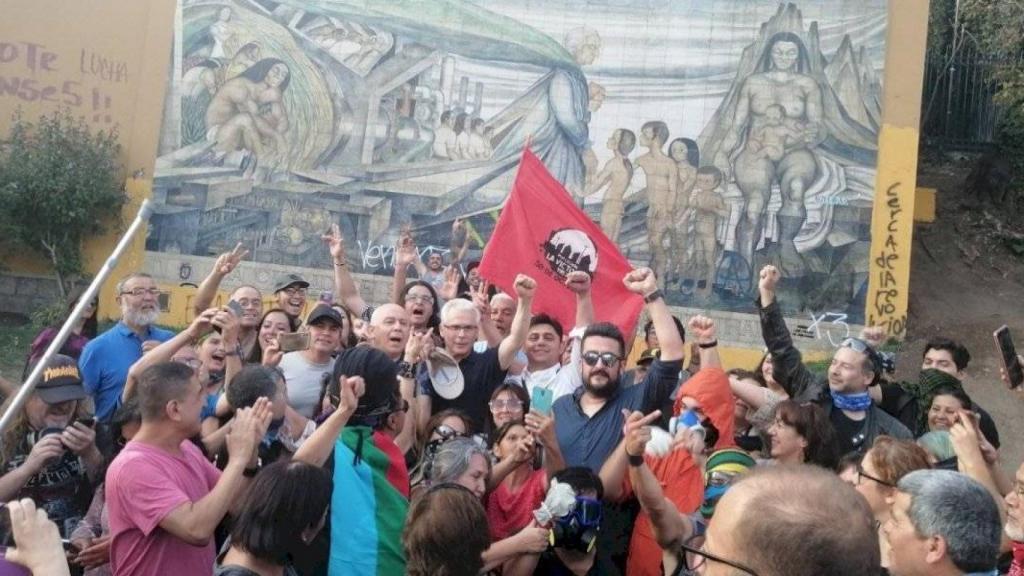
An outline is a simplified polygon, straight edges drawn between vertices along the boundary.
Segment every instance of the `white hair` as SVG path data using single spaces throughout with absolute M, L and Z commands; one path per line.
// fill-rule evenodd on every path
M 580 48 L 587 45 L 593 45 L 600 48 L 601 40 L 597 31 L 589 27 L 581 26 L 570 30 L 566 33 L 564 41 L 564 46 L 569 53 L 575 55 Z
M 490 305 L 493 306 L 500 300 L 506 300 L 514 304 L 515 300 L 509 295 L 503 292 L 498 292 L 492 297 L 490 301 Z
M 464 312 L 469 312 L 473 314 L 475 324 L 479 325 L 481 318 L 480 312 L 471 301 L 460 298 L 455 298 L 445 303 L 441 310 L 441 319 L 442 323 L 447 324 L 451 316 L 457 313 Z

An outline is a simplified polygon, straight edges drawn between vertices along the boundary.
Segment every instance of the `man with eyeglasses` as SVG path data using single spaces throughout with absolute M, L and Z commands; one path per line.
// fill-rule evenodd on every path
M 1001 522 L 998 508 L 993 498 L 983 485 L 961 473 L 947 470 L 917 470 L 902 477 L 897 484 L 897 490 L 891 502 L 891 518 L 882 526 L 882 532 L 891 549 L 889 572 L 894 576 L 996 576 L 1001 534 Z
M 874 519 L 866 502 L 854 489 L 831 472 L 809 465 L 759 467 L 736 481 L 718 503 L 703 540 L 692 540 L 683 545 L 685 570 L 704 576 L 875 576 L 879 574 L 880 553 Z
M 880 434 L 902 439 L 913 439 L 912 434 L 901 422 L 874 404 L 869 393 L 869 387 L 876 385 L 882 373 L 882 362 L 877 352 L 866 342 L 858 338 L 846 338 L 835 352 L 825 380 L 820 378 L 803 365 L 801 353 L 795 347 L 776 298 L 776 288 L 781 275 L 774 266 L 768 265 L 761 270 L 759 284 L 760 298 L 758 302 L 763 338 L 771 356 L 773 377 L 796 402 L 815 402 L 823 407 L 835 429 L 841 453 L 857 452 L 862 454 Z
M 514 288 L 518 297 L 517 309 L 509 335 L 502 340 L 499 346 L 480 352 L 473 349 L 479 333 L 481 313 L 469 300 L 455 299 L 447 302 L 442 309 L 440 333 L 444 343 L 445 350 L 457 363 L 463 377 L 464 389 L 454 398 L 446 398 L 437 392 L 428 371 L 422 369 L 417 376 L 418 390 L 416 420 L 423 434 L 428 432 L 423 428 L 433 414 L 449 408 L 459 409 L 465 412 L 477 423 L 485 422 L 489 412 L 488 403 L 492 393 L 503 382 L 508 370 L 525 341 L 531 318 L 530 308 L 537 285 L 534 279 L 519 273 L 514 282 Z M 420 354 L 421 358 L 429 358 L 433 349 L 433 341 L 428 339 L 422 346 Z
M 300 276 L 293 273 L 279 275 L 276 279 L 273 288 L 277 307 L 282 309 L 290 316 L 293 321 L 300 317 L 302 310 L 306 303 L 306 296 L 309 283 Z
M 116 284 L 117 301 L 121 309 L 121 320 L 110 329 L 87 344 L 79 361 L 85 389 L 94 399 L 97 418 L 102 421 L 109 420 L 117 406 L 131 366 L 142 357 L 143 353 L 172 338 L 175 333 L 154 326 L 160 314 L 158 298 L 160 291 L 151 275 L 136 272 L 126 276 Z

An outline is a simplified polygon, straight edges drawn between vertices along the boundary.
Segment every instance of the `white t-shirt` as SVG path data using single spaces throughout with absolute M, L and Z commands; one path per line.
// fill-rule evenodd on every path
M 582 385 L 581 367 L 581 347 L 580 340 L 583 330 L 578 328 L 570 332 L 571 342 L 570 362 L 564 365 L 556 364 L 549 368 L 530 373 L 528 368 L 523 371 L 522 380 L 531 398 L 535 387 L 539 387 L 552 390 L 552 399 L 556 400 L 561 397 L 572 393 Z
M 335 360 L 333 356 L 327 363 L 319 364 L 312 363 L 304 358 L 301 351 L 285 353 L 279 365 L 286 379 L 286 388 L 289 405 L 297 412 L 307 418 L 313 418 L 317 410 L 317 405 L 320 400 L 321 384 L 324 374 L 333 372 Z

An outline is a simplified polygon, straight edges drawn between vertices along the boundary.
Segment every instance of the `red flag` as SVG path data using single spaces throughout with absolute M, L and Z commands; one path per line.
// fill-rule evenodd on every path
M 513 281 L 519 272 L 531 276 L 538 284 L 533 304 L 533 313 L 546 313 L 558 319 L 567 332 L 575 325 L 576 295 L 564 285 L 566 275 L 575 270 L 587 271 L 592 277 L 592 293 L 596 321 L 611 321 L 621 329 L 627 340 L 631 337 L 643 305 L 642 297 L 625 289 L 623 278 L 633 268 L 616 246 L 590 218 L 576 205 L 567 191 L 549 172 L 537 156 L 525 148 L 513 187 L 485 249 L 479 270 L 482 277 L 514 296 Z

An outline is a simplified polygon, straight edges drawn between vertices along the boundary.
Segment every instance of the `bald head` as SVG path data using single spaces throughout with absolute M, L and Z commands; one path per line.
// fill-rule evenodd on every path
M 814 576 L 822 574 L 843 574 L 849 576 L 876 576 L 880 560 L 877 533 L 871 512 L 865 500 L 850 486 L 831 473 L 817 467 L 800 465 L 759 468 L 733 485 L 719 503 L 708 530 L 706 549 L 755 571 L 761 576 Z
M 389 303 L 381 306 L 374 310 L 367 328 L 367 337 L 372 346 L 385 352 L 390 358 L 399 359 L 403 353 L 410 334 L 410 320 L 408 312 L 400 305 Z
M 491 319 L 498 331 L 504 336 L 508 336 L 511 329 L 511 324 L 515 314 L 516 306 L 515 300 L 507 294 L 503 293 L 497 293 L 490 300 Z

